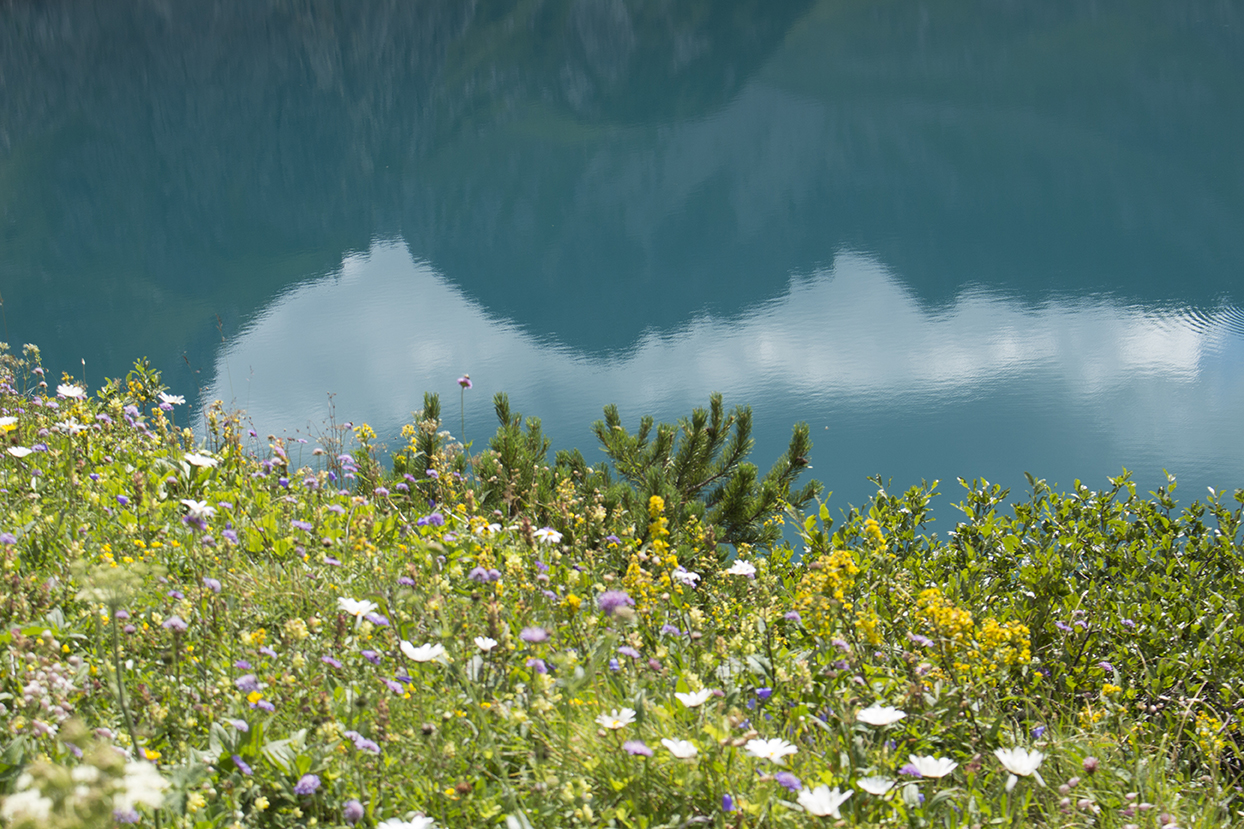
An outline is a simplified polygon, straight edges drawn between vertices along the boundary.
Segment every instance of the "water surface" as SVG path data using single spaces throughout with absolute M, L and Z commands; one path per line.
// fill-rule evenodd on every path
M 540 416 L 555 442 L 595 456 L 589 425 L 613 401 L 632 425 L 645 413 L 673 420 L 717 391 L 756 410 L 757 459 L 765 466 L 781 451 L 795 419 L 813 426 L 813 466 L 840 506 L 867 498 L 872 473 L 906 486 L 925 478 L 985 477 L 1021 489 L 1025 470 L 1067 487 L 1076 477 L 1097 488 L 1126 465 L 1150 488 L 1174 472 L 1187 496 L 1244 485 L 1244 296 L 1244 4 L 1216 2 L 1041 3 L 729 2 L 665 4 L 618 0 L 461 2 L 112 4 L 81 0 L 0 10 L 0 282 L 8 340 L 40 342 L 49 367 L 86 373 L 93 386 L 145 353 L 178 392 L 246 407 L 260 434 L 322 430 L 331 392 L 337 414 L 393 436 L 429 390 L 442 393 L 448 426 L 457 431 L 458 375 L 477 381 L 465 400 L 467 439 L 491 433 L 491 393 L 504 389 L 523 413 Z

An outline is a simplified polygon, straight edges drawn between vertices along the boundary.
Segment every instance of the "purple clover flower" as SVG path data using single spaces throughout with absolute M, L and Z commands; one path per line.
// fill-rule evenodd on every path
M 317 791 L 321 784 L 321 780 L 317 775 L 308 773 L 302 776 L 294 787 L 294 793 L 300 795 L 312 795 Z
M 252 776 L 253 772 L 251 767 L 237 754 L 232 754 L 231 759 L 237 769 L 245 776 Z
M 897 771 L 901 775 L 909 776 L 919 778 L 924 777 L 915 765 L 911 763 L 906 763 Z
M 188 627 L 187 623 L 178 616 L 175 615 L 170 617 L 162 623 L 163 627 L 176 633 L 181 633 L 186 631 Z
M 601 593 L 598 597 L 597 602 L 599 608 L 604 615 L 612 615 L 619 609 L 623 607 L 633 607 L 635 604 L 634 600 L 624 591 L 620 590 L 612 590 Z
M 630 646 L 622 646 L 617 649 L 617 653 L 637 660 L 641 655 L 638 650 Z
M 654 753 L 642 740 L 627 740 L 622 745 L 622 749 L 628 753 L 634 756 L 652 757 Z
M 343 818 L 345 822 L 351 825 L 357 824 L 365 815 L 365 810 L 361 802 L 356 799 L 350 799 L 345 805 L 343 809 Z
M 218 595 L 222 590 L 222 586 L 220 581 L 214 578 L 208 577 L 203 578 L 203 586 Z
M 17 538 L 13 533 L 5 532 L 0 534 L 0 544 L 12 545 L 17 543 Z
M 236 680 L 234 684 L 243 694 L 248 694 L 260 691 L 260 685 L 257 678 L 254 674 L 246 674 Z
M 290 524 L 296 529 L 309 532 L 313 529 L 313 525 L 309 522 L 298 520 L 294 520 Z
M 549 635 L 548 631 L 541 627 L 525 627 L 520 634 L 520 639 L 526 642 L 535 644 L 545 642 L 549 639 Z
M 797 792 L 802 788 L 802 784 L 799 778 L 790 772 L 783 771 L 777 773 L 774 777 L 775 782 L 792 792 Z
M 330 666 L 336 669 L 340 669 L 344 666 L 340 661 L 330 656 L 326 655 L 321 657 L 321 662 Z
M 681 631 L 676 626 L 669 624 L 664 624 L 659 631 L 663 635 L 681 636 Z
M 546 674 L 548 669 L 544 660 L 537 658 L 531 658 L 526 661 L 526 666 L 532 669 L 535 674 Z

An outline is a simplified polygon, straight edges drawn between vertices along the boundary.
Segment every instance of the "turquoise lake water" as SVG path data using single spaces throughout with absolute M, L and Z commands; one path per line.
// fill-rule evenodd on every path
M 1127 466 L 1147 490 L 1175 473 L 1182 501 L 1244 482 L 1244 2 L 926 2 L 754 0 L 672 3 L 631 0 L 115 3 L 81 0 L 0 7 L 0 279 L 5 340 L 41 344 L 47 366 L 98 384 L 146 354 L 178 394 L 245 407 L 259 434 L 317 435 L 330 412 L 394 437 L 428 390 L 442 394 L 446 428 L 459 432 L 459 374 L 470 372 L 465 435 L 479 443 L 492 433 L 491 394 L 506 390 L 517 410 L 540 417 L 556 445 L 599 457 L 589 426 L 612 401 L 632 428 L 644 413 L 673 420 L 718 392 L 756 411 L 756 461 L 766 468 L 784 448 L 793 421 L 812 425 L 812 474 L 826 483 L 834 511 L 869 498 L 875 473 L 901 488 L 935 477 L 956 502 L 956 477 L 986 478 L 1023 492 L 1026 471 L 1066 488 L 1077 478 L 1096 489 Z

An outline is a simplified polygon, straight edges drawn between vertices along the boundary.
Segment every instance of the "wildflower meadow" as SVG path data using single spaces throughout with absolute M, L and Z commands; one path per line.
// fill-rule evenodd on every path
M 1022 495 L 980 481 L 893 491 L 880 480 L 870 503 L 838 506 L 806 474 L 812 450 L 806 426 L 794 427 L 789 451 L 766 471 L 749 463 L 751 411 L 713 400 L 678 423 L 626 425 L 612 406 L 596 426 L 601 451 L 549 453 L 549 439 L 498 394 L 496 434 L 464 446 L 443 428 L 439 399 L 429 395 L 391 452 L 368 425 L 329 422 L 318 441 L 256 434 L 242 414 L 214 404 L 196 416 L 145 363 L 99 388 L 47 374 L 31 348 L 0 354 L 0 637 L 0 822 L 9 827 L 507 827 L 1116 827 L 1241 826 L 1239 709 L 1244 698 L 1244 584 L 1240 532 L 1244 490 L 1176 504 L 1174 485 L 1139 494 L 1128 475 L 1058 493 L 1035 477 Z

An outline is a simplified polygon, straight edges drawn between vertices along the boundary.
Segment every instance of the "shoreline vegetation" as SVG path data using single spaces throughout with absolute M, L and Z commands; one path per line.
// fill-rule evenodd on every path
M 50 380 L 31 345 L 19 356 L 0 345 L 0 640 L 0 819 L 6 827 L 486 827 L 983 827 L 987 826 L 1214 827 L 1240 823 L 1244 665 L 1243 489 L 1179 506 L 1169 486 L 1141 495 L 1127 474 L 1061 493 L 1032 477 L 1020 497 L 987 482 L 964 483 L 959 503 L 938 502 L 937 482 L 877 496 L 833 520 L 818 482 L 799 483 L 813 450 L 806 425 L 795 426 L 788 451 L 765 473 L 749 463 L 751 411 L 725 408 L 719 395 L 676 425 L 645 420 L 631 433 L 611 406 L 594 429 L 607 460 L 589 464 L 577 450 L 552 456 L 539 424 L 494 398 L 499 427 L 484 448 L 460 445 L 442 427 L 439 399 L 431 395 L 403 432 L 405 446 L 382 465 L 369 426 L 331 423 L 318 443 L 257 435 L 219 402 L 205 410 L 203 435 L 177 424 L 185 405 L 142 360 L 127 377 L 91 391 L 68 376 Z

